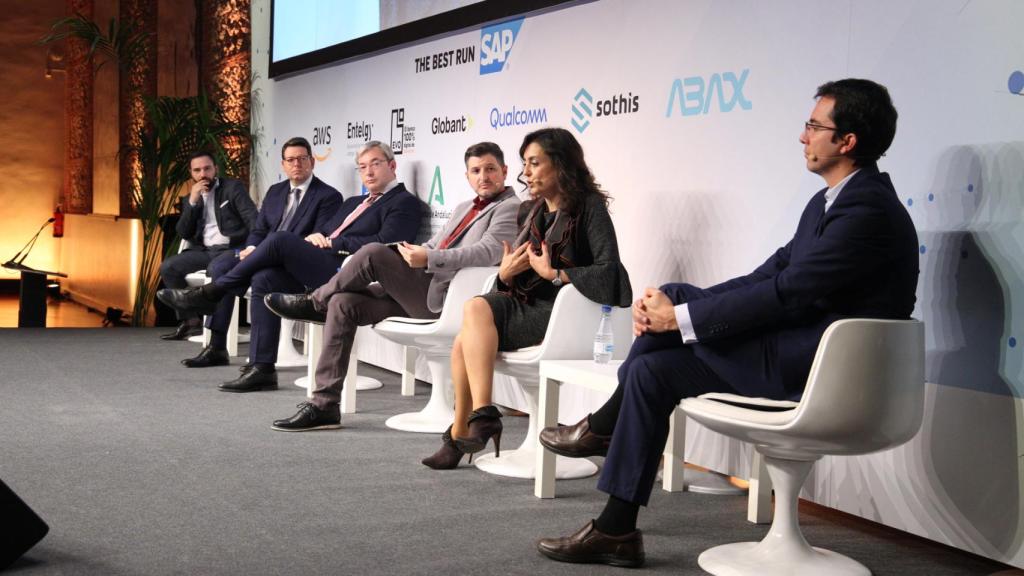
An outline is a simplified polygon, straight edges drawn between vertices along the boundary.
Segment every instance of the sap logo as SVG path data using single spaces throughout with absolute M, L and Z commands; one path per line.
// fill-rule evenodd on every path
M 481 30 L 480 59 L 480 75 L 501 72 L 503 69 L 512 49 L 524 19 L 518 19 L 491 26 L 486 27 Z
M 428 197 L 428 204 L 433 205 L 437 200 L 437 204 L 443 206 L 445 202 L 444 201 L 443 183 L 442 181 L 440 167 L 436 165 L 434 172 L 431 185 L 430 193 Z
M 739 79 L 733 72 L 726 72 L 721 74 L 715 73 L 705 82 L 704 78 L 699 76 L 688 77 L 681 80 L 677 79 L 673 82 L 669 97 L 665 117 L 671 117 L 677 102 L 681 116 L 688 116 L 706 114 L 710 111 L 712 102 L 717 100 L 718 108 L 721 112 L 731 112 L 737 104 L 744 110 L 750 110 L 752 106 L 751 102 L 744 96 L 743 89 L 749 74 L 749 69 L 744 69 L 740 74 Z M 731 94 L 727 101 L 726 90 Z M 730 88 L 725 88 L 726 83 Z
M 314 133 L 312 141 L 312 146 L 325 145 L 329 145 L 331 142 L 331 125 L 319 127 L 314 127 Z

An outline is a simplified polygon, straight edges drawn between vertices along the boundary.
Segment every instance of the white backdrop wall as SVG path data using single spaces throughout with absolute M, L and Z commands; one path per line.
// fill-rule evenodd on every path
M 397 143 L 400 178 L 432 207 L 434 226 L 471 193 L 463 178 L 462 152 L 471 143 L 491 139 L 504 147 L 512 176 L 519 174 L 518 146 L 524 133 L 548 124 L 567 127 L 575 132 L 600 183 L 610 192 L 621 252 L 635 291 L 672 280 L 707 285 L 749 271 L 792 235 L 801 209 L 823 182 L 805 169 L 798 137 L 819 83 L 850 76 L 871 78 L 888 86 L 901 116 L 896 141 L 879 166 L 890 174 L 917 227 L 921 243 L 921 272 L 915 316 L 928 324 L 928 405 L 922 434 L 902 448 L 869 457 L 825 459 L 803 493 L 808 499 L 1023 567 L 1024 368 L 1019 340 L 1024 316 L 1022 190 L 1024 183 L 1024 33 L 1024 3 L 1015 0 L 821 1 L 600 0 L 471 30 L 281 80 L 258 82 L 263 108 L 262 190 L 281 176 L 277 153 L 282 140 L 300 134 L 314 142 L 318 175 L 348 194 L 360 193 L 352 153 L 368 138 Z M 688 437 L 689 461 L 745 476 L 745 449 L 705 431 Z M 266 1 L 254 2 L 254 64 L 266 70 L 265 40 L 258 39 Z M 397 368 L 397 354 L 383 346 L 363 346 L 367 360 Z M 600 400 L 580 397 L 568 421 Z

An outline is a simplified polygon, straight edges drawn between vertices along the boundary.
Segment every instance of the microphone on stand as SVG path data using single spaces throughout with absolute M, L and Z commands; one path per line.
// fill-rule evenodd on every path
M 21 267 L 23 262 L 31 251 L 37 239 L 45 227 L 55 221 L 55 218 L 51 217 L 44 223 L 24 247 L 12 258 L 2 265 L 8 267 Z

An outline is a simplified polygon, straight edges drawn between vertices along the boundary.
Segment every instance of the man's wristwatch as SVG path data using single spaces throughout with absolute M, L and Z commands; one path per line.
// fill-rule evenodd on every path
M 556 287 L 561 287 L 564 283 L 561 278 L 561 274 L 560 270 L 555 270 L 556 273 L 554 277 L 550 282 Z

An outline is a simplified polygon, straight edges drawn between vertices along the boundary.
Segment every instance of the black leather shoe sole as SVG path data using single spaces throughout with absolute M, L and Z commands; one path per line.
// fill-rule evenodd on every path
M 602 564 L 620 567 L 633 568 L 643 566 L 645 559 L 643 556 L 638 558 L 626 557 L 610 554 L 594 554 L 586 555 L 568 554 L 538 546 L 537 548 L 539 553 L 547 557 L 561 562 L 574 563 Z
M 233 387 L 227 384 L 223 384 L 217 387 L 219 390 L 225 392 L 241 393 L 261 391 L 277 390 L 279 386 L 276 382 L 263 383 L 249 384 L 244 387 Z
M 281 426 L 274 424 L 270 427 L 274 430 L 288 432 L 301 432 L 321 430 L 333 430 L 342 428 L 341 423 L 325 423 L 304 427 L 291 427 Z
M 272 298 L 276 295 L 272 293 L 264 296 L 264 303 L 267 308 L 280 317 L 291 320 L 304 321 L 322 324 L 326 324 L 326 313 L 322 313 L 318 312 L 310 306 L 301 306 L 290 303 L 286 303 L 283 298 Z
M 181 361 L 183 365 L 189 368 L 201 368 L 221 366 L 226 366 L 230 364 L 226 351 L 223 356 L 217 355 L 198 356 L 193 358 L 186 359 Z
M 188 338 L 202 334 L 202 328 L 189 328 L 191 329 L 179 330 L 172 333 L 164 334 L 159 337 L 163 340 L 170 341 L 179 341 L 188 339 Z

